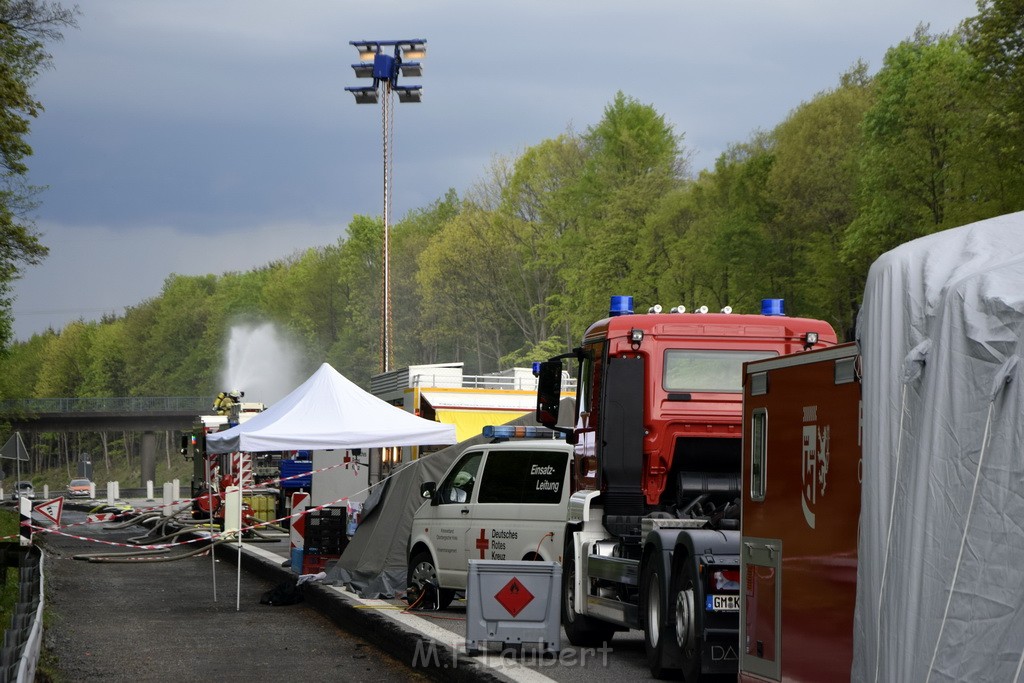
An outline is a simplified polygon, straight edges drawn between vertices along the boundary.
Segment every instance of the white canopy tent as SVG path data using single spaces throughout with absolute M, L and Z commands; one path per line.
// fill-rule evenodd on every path
M 207 448 L 212 453 L 342 449 L 447 444 L 456 444 L 455 427 L 421 418 L 389 404 L 359 388 L 325 362 L 309 379 L 275 404 L 240 425 L 207 436 Z

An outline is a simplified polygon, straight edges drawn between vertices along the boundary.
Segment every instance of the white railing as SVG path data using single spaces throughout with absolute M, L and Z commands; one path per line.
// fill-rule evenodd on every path
M 420 374 L 410 379 L 412 386 L 419 389 L 435 388 L 504 390 L 537 391 L 537 378 L 532 376 L 469 375 L 456 376 Z M 576 378 L 563 377 L 562 391 L 572 393 L 576 391 Z

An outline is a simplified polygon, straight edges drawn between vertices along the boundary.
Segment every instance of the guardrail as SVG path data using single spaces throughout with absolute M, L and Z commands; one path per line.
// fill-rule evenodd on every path
M 5 587 L 8 568 L 17 566 L 19 574 L 18 589 L 19 593 L 10 625 L 5 631 L 0 654 L 0 683 L 11 681 L 34 681 L 42 643 L 44 579 L 42 553 L 35 547 L 23 548 L 15 542 L 0 544 L 0 576 Z
M 9 399 L 0 401 L 0 414 L 10 415 L 48 413 L 165 413 L 190 412 L 198 414 L 212 411 L 213 397 L 87 397 L 83 398 L 37 398 Z

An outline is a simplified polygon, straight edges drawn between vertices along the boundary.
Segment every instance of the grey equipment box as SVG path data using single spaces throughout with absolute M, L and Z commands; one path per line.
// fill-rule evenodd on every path
M 525 561 L 469 560 L 467 592 L 466 650 L 471 654 L 479 652 L 485 642 L 497 642 L 519 646 L 525 643 L 533 643 L 552 652 L 560 652 L 561 565 L 555 562 Z

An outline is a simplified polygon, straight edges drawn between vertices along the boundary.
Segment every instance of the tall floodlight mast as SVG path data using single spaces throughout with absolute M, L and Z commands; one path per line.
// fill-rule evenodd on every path
M 356 104 L 382 104 L 383 170 L 383 226 L 382 285 L 381 358 L 381 372 L 389 372 L 393 363 L 393 341 L 391 301 L 390 244 L 391 163 L 393 130 L 393 99 L 396 94 L 400 103 L 420 102 L 422 98 L 422 85 L 408 86 L 398 84 L 398 77 L 417 77 L 423 75 L 420 61 L 426 54 L 426 41 L 421 39 L 411 40 L 381 41 L 351 41 L 358 51 L 360 62 L 352 65 L 357 78 L 373 78 L 373 86 L 344 88 L 355 95 Z

